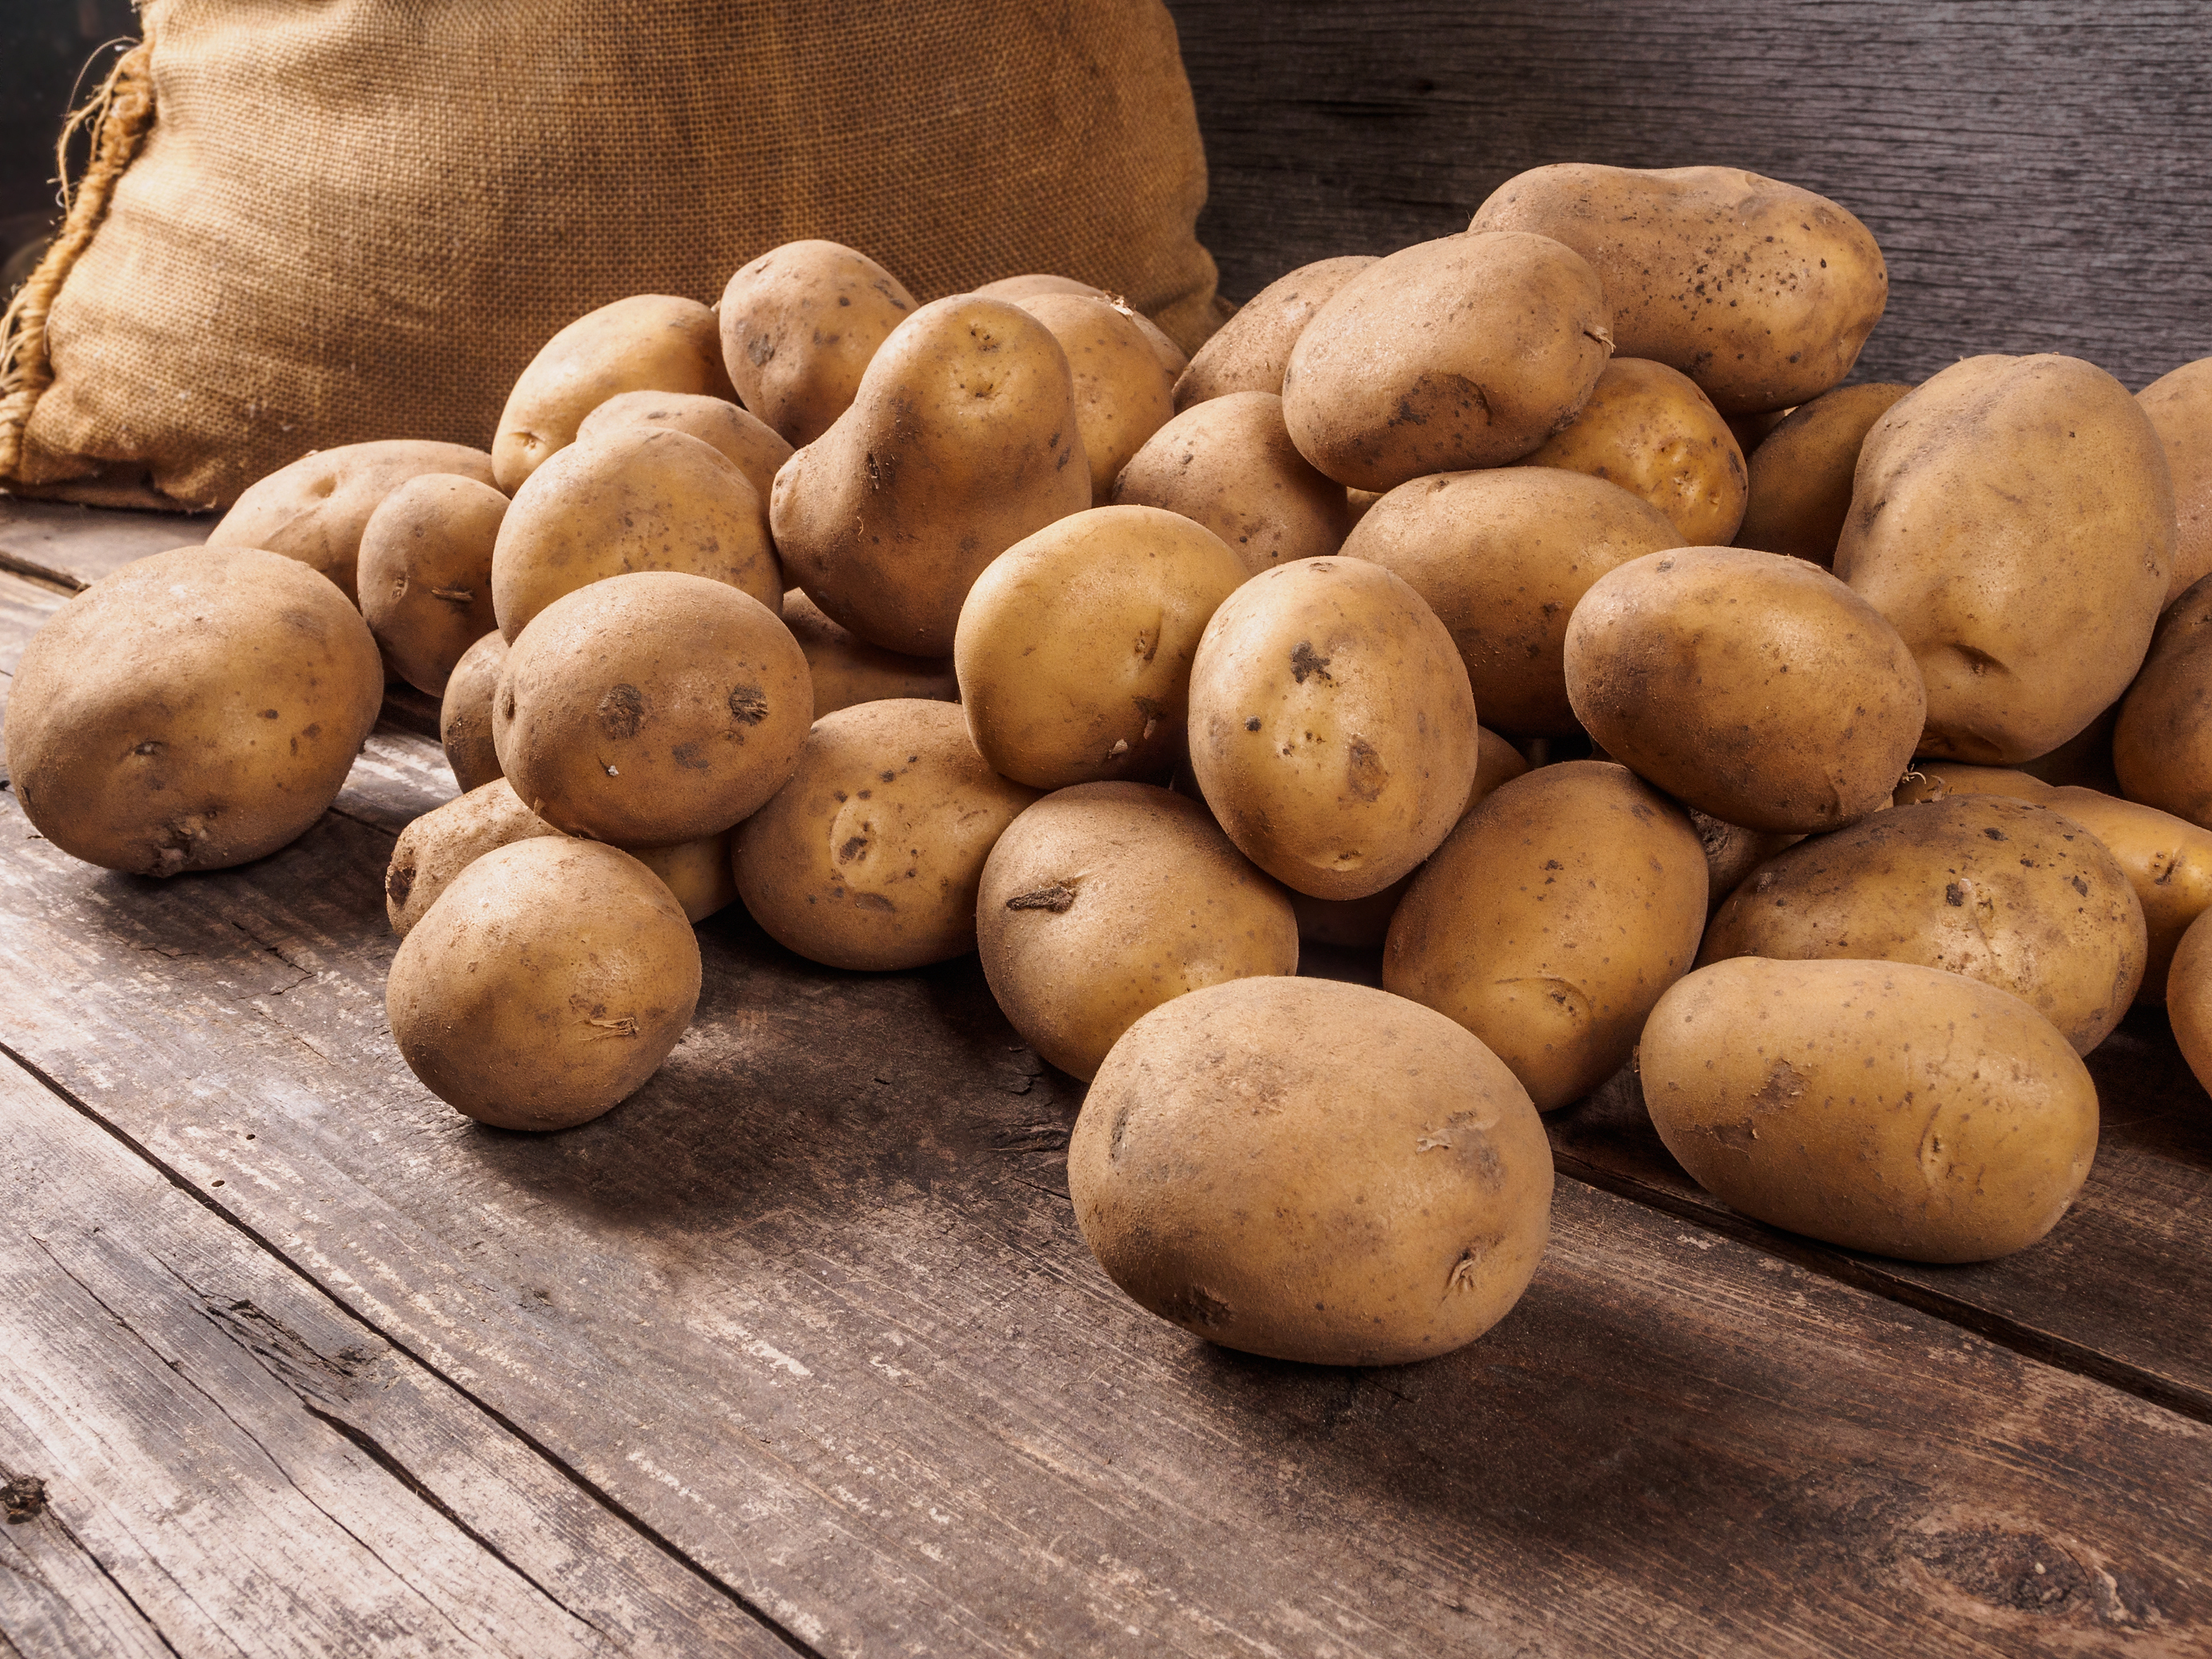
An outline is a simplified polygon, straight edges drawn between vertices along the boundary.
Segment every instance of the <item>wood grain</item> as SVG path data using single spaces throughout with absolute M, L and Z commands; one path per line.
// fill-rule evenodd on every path
M 216 522 L 216 515 L 122 512 L 87 507 L 67 503 L 30 501 L 0 495 L 0 568 L 78 588 L 141 556 L 204 542 Z
M 1224 292 L 1243 298 L 1297 264 L 1339 253 L 1379 252 L 1460 229 L 1492 189 L 1525 168 L 1568 160 L 1639 167 L 1726 163 L 1798 183 L 1844 204 L 1873 229 L 1890 265 L 1893 298 L 1855 378 L 1917 381 L 1964 355 L 2054 351 L 2089 357 L 2136 388 L 2180 363 L 2212 355 L 2212 272 L 2201 227 L 2212 216 L 2212 117 L 2203 10 L 2192 0 L 2133 0 L 2096 9 L 1978 0 L 1919 6 L 1840 0 L 1787 5 L 1723 0 L 1689 14 L 1661 0 L 1507 0 L 1479 7 L 1290 0 L 1261 8 L 1222 0 L 1170 0 L 1196 101 L 1212 185 L 1200 233 L 1221 264 Z

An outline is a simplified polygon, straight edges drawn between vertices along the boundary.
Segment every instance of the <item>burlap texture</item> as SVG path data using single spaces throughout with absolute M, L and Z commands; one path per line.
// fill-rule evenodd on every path
M 309 449 L 392 436 L 488 445 L 514 378 L 550 334 L 589 308 L 641 291 L 713 300 L 735 269 L 784 240 L 827 237 L 872 254 L 925 301 L 1022 271 L 1058 271 L 1122 294 L 1190 349 L 1218 323 L 1214 266 L 1193 231 L 1206 192 L 1203 155 L 1172 21 L 1158 0 L 934 0 L 902 6 L 795 0 L 146 0 L 144 42 L 120 70 L 70 225 L 16 304 L 0 421 L 0 483 L 19 493 L 149 505 L 216 506 Z

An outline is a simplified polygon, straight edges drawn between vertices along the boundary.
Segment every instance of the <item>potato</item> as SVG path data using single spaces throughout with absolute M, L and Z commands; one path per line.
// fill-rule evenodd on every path
M 2177 510 L 2177 535 L 2166 601 L 2169 605 L 2191 586 L 2212 572 L 2212 356 L 2184 365 L 2144 387 L 2136 397 L 2161 441 L 2168 463 Z
M 1078 295 L 1102 301 L 1116 308 L 1144 337 L 1171 385 L 1188 368 L 1190 361 L 1180 345 L 1149 318 L 1130 307 L 1123 296 L 1070 277 L 1034 273 L 996 280 L 972 291 L 978 297 L 1018 301 L 1045 295 Z
M 1012 546 L 981 573 L 961 611 L 953 657 L 968 732 L 984 762 L 1002 775 L 1042 791 L 1113 778 L 1164 779 L 1186 756 L 1190 667 L 1200 637 L 1214 612 L 1246 577 L 1237 556 L 1206 528 L 1176 514 L 1146 506 L 1098 507 L 1060 520 Z
M 619 426 L 666 427 L 706 441 L 738 467 L 754 488 L 765 511 L 775 475 L 794 451 L 793 446 L 760 418 L 728 399 L 703 395 L 641 391 L 617 394 L 594 408 L 577 428 L 578 440 L 589 440 Z
M 1299 559 L 1336 553 L 1351 526 L 1350 503 L 1346 489 L 1310 466 L 1291 442 L 1283 422 L 1280 397 L 1257 392 L 1225 394 L 1195 406 L 1162 426 L 1123 468 L 1110 493 L 1115 504 L 1164 508 L 1201 524 L 1229 544 L 1249 574 Z
M 516 381 L 500 418 L 491 453 L 496 486 L 511 496 L 549 459 L 574 441 L 580 422 L 611 397 L 633 391 L 697 394 L 727 398 L 734 395 L 723 368 L 714 313 L 696 300 L 647 294 L 620 300 L 586 313 L 562 329 L 542 348 Z
M 1567 696 L 1563 654 L 1568 623 L 1577 604 L 1597 579 L 1632 559 L 1680 544 L 1675 526 L 1657 508 L 1610 482 L 1559 469 L 1513 468 L 1445 474 L 1408 483 L 1379 500 L 1344 541 L 1343 554 L 1379 564 L 1403 578 L 1429 605 L 1452 635 L 1486 724 L 1510 735 L 1567 736 L 1579 730 Z
M 1520 463 L 1578 471 L 1618 484 L 1657 508 L 1674 525 L 1677 545 L 1723 545 L 1737 534 L 1749 489 L 1743 458 L 1727 424 L 1692 380 L 1662 363 L 1616 356 L 1607 364 L 1582 412 Z
M 1475 212 L 1471 230 L 1540 234 L 1565 244 L 1589 262 L 1601 282 L 1618 354 L 1663 362 L 1695 380 L 1723 414 L 1770 410 L 1808 401 L 1844 380 L 1887 303 L 1887 268 L 1873 237 L 1856 217 L 1837 204 L 1803 189 L 1737 169 L 1711 167 L 1645 170 L 1575 163 L 1540 167 L 1508 179 Z
M 1517 461 L 1573 419 L 1588 400 L 1613 348 L 1604 295 L 1595 272 L 1575 252 L 1544 236 L 1462 234 L 1414 245 L 1354 275 L 1313 315 L 1292 347 L 1282 386 L 1285 424 L 1299 452 L 1321 471 L 1346 486 L 1385 490 L 1421 476 Z
M 1837 549 L 1834 572 L 1893 623 L 1919 664 L 1928 691 L 1928 724 L 1922 754 L 2008 766 L 2055 750 L 2121 696 L 2142 660 L 2167 586 L 2175 522 L 2172 489 L 2158 436 L 2136 400 L 2108 374 L 2075 358 L 2039 356 L 1969 358 L 1937 374 L 1893 406 L 1868 433 L 1857 465 L 1853 504 Z
M 1874 961 L 1777 962 L 1747 958 L 1705 969 L 1679 981 L 1654 1009 L 1638 1054 L 1643 1095 L 1662 1140 L 1694 1180 L 1747 1216 L 1836 1245 L 1924 1262 L 1993 1260 L 2037 1242 L 2061 1219 L 2086 1179 L 2096 1150 L 2100 1109 L 2090 1074 L 2047 1020 L 2009 993 L 1924 967 Z
M 2212 927 L 2200 917 L 2184 934 L 2171 963 L 2166 1001 L 2173 1035 L 2183 1056 L 2202 1086 L 2212 1091 Z
M 2085 1054 L 2111 1033 L 2134 1000 L 2146 969 L 2144 913 L 2122 866 L 2082 825 L 2036 804 L 1996 795 L 1962 795 L 1887 810 L 1847 829 L 1802 842 L 1766 862 L 1721 906 L 1707 931 L 1698 964 L 1746 956 L 1791 959 L 1850 958 L 1906 962 L 1959 973 L 2021 996 Z
M 2112 738 L 2112 757 L 2120 788 L 2127 798 L 2212 829 L 2212 576 L 2194 584 L 2163 613 L 2142 670 L 2122 702 Z
M 447 683 L 441 707 L 440 735 L 442 751 L 464 794 L 502 776 L 492 732 L 492 709 L 498 680 L 508 650 L 504 637 L 495 630 L 483 635 L 457 662 Z
M 2025 772 L 2014 769 L 1951 762 L 1917 762 L 1904 775 L 1893 795 L 1893 804 L 1900 806 L 1928 800 L 1938 800 L 1962 795 L 1996 794 L 2045 804 L 2053 787 Z
M 2212 905 L 2212 832 L 2172 815 L 2091 789 L 2070 786 L 2048 790 L 2038 803 L 2087 829 L 2110 852 L 2126 876 L 2142 907 L 2147 932 L 2146 965 L 2136 1002 L 2156 1005 L 2166 1001 L 2169 968 L 2181 938 L 2200 914 Z
M 957 296 L 923 307 L 895 332 L 872 362 L 851 406 L 818 441 L 804 447 L 778 475 L 770 501 L 775 538 L 793 578 L 830 617 L 872 645 L 922 657 L 950 655 L 961 605 L 975 580 L 999 553 L 1055 520 L 1090 507 L 1091 488 L 1066 356 L 1048 330 L 1022 309 L 1005 301 Z
M 1787 408 L 1753 412 L 1725 414 L 1723 417 L 1747 463 L 1756 450 L 1794 410 Z
M 362 533 L 358 567 L 361 608 L 392 672 L 425 693 L 441 696 L 453 669 L 471 646 L 496 625 L 491 588 L 491 566 L 495 541 L 508 506 L 507 499 L 489 485 L 458 474 L 424 474 L 403 483 L 379 504 Z
M 504 778 L 495 778 L 410 823 L 398 835 L 385 877 L 387 917 L 394 933 L 404 938 L 463 870 L 484 854 L 521 839 L 562 833 L 526 807 Z
M 384 690 L 381 664 L 368 626 L 335 584 L 302 562 L 258 549 L 194 546 L 137 560 L 98 580 L 58 610 L 27 642 L 8 688 L 1 744 L 12 786 L 36 830 L 73 857 L 129 873 L 159 877 L 239 866 L 287 845 L 313 825 L 336 797 L 377 718 Z
M 882 266 L 857 251 L 825 240 L 800 240 L 782 245 L 746 264 L 731 277 L 717 307 L 722 361 L 743 404 L 794 447 L 805 447 L 825 432 L 851 404 L 873 355 L 918 306 L 912 295 Z
M 1239 392 L 1263 392 L 1279 396 L 1291 349 L 1313 313 L 1352 276 L 1376 263 L 1373 255 L 1330 258 L 1300 267 L 1268 285 L 1237 310 L 1197 351 L 1173 386 L 1173 406 L 1178 415 L 1206 400 Z
M 608 845 L 541 836 L 500 846 L 466 866 L 403 939 L 390 970 L 386 999 L 389 1027 L 404 1060 L 430 1091 L 468 1116 L 501 1128 L 544 1130 L 568 1127 L 599 1115 L 642 1086 L 679 1039 L 695 1012 L 702 979 L 699 947 L 680 907 L 662 882 L 635 858 Z
M 999 837 L 983 868 L 975 910 L 976 941 L 989 987 L 1010 1023 L 1044 1060 L 1079 1078 L 1090 1079 L 1124 1030 L 1161 1003 L 1206 986 L 1249 975 L 1294 974 L 1298 962 L 1297 924 L 1282 890 L 1237 851 L 1201 805 L 1155 786 L 1100 781 L 1055 792 L 1029 808 Z
M 1540 1111 L 1580 1099 L 1626 1063 L 1650 1008 L 1694 959 L 1707 914 L 1707 867 L 1698 835 L 1684 812 L 1618 764 L 1572 761 L 1541 769 L 1500 787 L 1464 817 L 1417 876 L 1391 923 L 1382 963 L 1382 988 L 1434 1009 L 1466 1028 L 1510 1068 Z
M 731 851 L 736 884 L 750 913 L 786 948 L 835 968 L 881 971 L 917 967 L 963 954 L 976 948 L 977 891 L 987 857 L 1007 825 L 1037 798 L 1037 792 L 995 775 L 975 752 L 957 707 L 927 700 L 888 698 L 836 711 L 819 719 L 806 738 L 793 775 L 774 798 L 737 828 Z
M 740 468 L 711 446 L 679 430 L 619 425 L 562 451 L 518 491 L 495 544 L 491 589 L 501 630 L 511 646 L 532 618 L 558 599 L 596 580 L 631 571 L 682 571 L 725 582 L 775 611 L 786 586 L 757 495 Z
M 1708 919 L 1731 894 L 1764 863 L 1805 839 L 1802 835 L 1759 831 L 1729 823 L 1692 808 L 1686 808 L 1689 817 L 1699 837 L 1706 864 Z
M 1875 422 L 1913 388 L 1900 383 L 1873 383 L 1833 389 L 1797 408 L 1775 427 L 1748 458 L 1748 500 L 1734 544 L 1802 558 L 1825 568 L 1831 568 L 1852 498 L 1855 471 L 1865 437 Z
M 727 832 L 667 846 L 635 848 L 631 854 L 667 886 L 690 922 L 695 925 L 735 902 L 738 896 L 731 866 L 732 832 Z
M 869 701 L 915 697 L 956 703 L 960 695 L 951 658 L 913 658 L 867 643 L 831 621 L 800 589 L 792 588 L 784 594 L 781 617 L 807 659 L 814 696 L 814 718 Z
M 1069 1143 L 1069 1185 L 1079 1230 L 1109 1276 L 1149 1311 L 1220 1345 L 1279 1358 L 1346 1366 L 1398 1364 L 1429 1358 L 1470 1343 L 1510 1311 L 1534 1273 L 1548 1237 L 1553 1159 L 1540 1120 L 1509 1072 L 1473 1037 L 1438 1015 L 1370 988 L 1311 979 L 1247 979 L 1198 991 L 1146 1014 L 1113 1049 L 1088 1094 Z
M 494 483 L 491 458 L 481 451 L 454 444 L 403 440 L 357 443 L 312 453 L 249 486 L 208 534 L 207 546 L 257 548 L 303 562 L 336 583 L 349 601 L 357 599 L 357 557 L 362 534 L 376 507 L 398 485 L 423 474 L 457 474 L 488 485 Z
M 1193 775 L 1224 831 L 1246 856 L 1295 890 L 1331 900 L 1363 897 L 1393 884 L 1432 852 L 1456 821 L 1472 787 L 1478 757 L 1476 712 L 1464 666 L 1445 628 L 1410 586 L 1383 568 L 1355 559 L 1312 559 L 1275 567 L 1250 579 L 1216 611 L 1194 659 L 1188 726 Z
M 1067 358 L 1073 379 L 1078 428 L 1090 466 L 1093 503 L 1103 505 L 1123 467 L 1171 416 L 1170 380 L 1131 317 L 1103 300 L 1073 294 L 1042 294 L 1012 301 L 1050 330 Z
M 791 774 L 811 719 L 812 695 L 804 654 L 773 612 L 736 588 L 698 575 L 648 570 L 611 578 L 555 600 L 511 647 L 495 696 L 493 734 L 504 774 L 531 809 L 563 831 L 629 846 L 659 848 L 722 833 L 767 801 Z
M 1745 828 L 1781 833 L 1829 831 L 1886 806 L 1921 734 L 1925 707 L 1918 672 L 1897 631 L 1878 611 L 1832 575 L 1804 562 L 1749 549 L 1686 548 L 1641 556 L 1604 574 L 1577 603 L 1566 630 L 1564 672 L 1574 714 L 1608 754 L 1698 810 Z

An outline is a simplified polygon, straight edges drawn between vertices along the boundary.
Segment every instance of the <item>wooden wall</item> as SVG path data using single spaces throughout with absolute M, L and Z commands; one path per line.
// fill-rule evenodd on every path
M 1208 152 L 1212 193 L 1199 228 L 1220 264 L 1224 292 L 1240 300 L 1297 264 L 1336 253 L 1379 252 L 1458 229 L 1495 185 L 1525 167 L 1570 159 L 1650 167 L 1724 162 L 1799 183 L 1841 202 L 1869 224 L 1890 263 L 1893 297 L 1853 378 L 1920 380 L 1962 355 L 2059 351 L 2092 358 L 2135 388 L 2180 363 L 2212 355 L 2212 6 L 2203 0 L 2131 0 L 2103 8 L 1950 0 L 1911 4 L 1861 0 L 1711 0 L 1692 8 L 1643 0 L 1511 0 L 1460 5 L 1328 0 L 1172 0 Z

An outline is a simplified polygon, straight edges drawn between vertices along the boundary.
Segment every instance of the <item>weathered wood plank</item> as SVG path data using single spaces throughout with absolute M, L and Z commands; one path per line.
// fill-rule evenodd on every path
M 646 1091 L 598 1123 L 555 1137 L 507 1135 L 459 1121 L 406 1075 L 382 1027 L 381 833 L 333 815 L 296 847 L 243 870 L 162 884 L 94 872 L 9 833 L 0 805 L 0 1036 L 387 1335 L 491 1407 L 798 1636 L 823 1650 L 1100 1652 L 1977 1653 L 2212 1645 L 2212 1429 L 1571 1181 L 1560 1187 L 1553 1250 L 1522 1307 L 1474 1349 L 1428 1365 L 1371 1375 L 1271 1364 L 1215 1351 L 1142 1315 L 1103 1281 L 1075 1232 L 1061 1178 L 1076 1088 L 1037 1064 L 995 1014 L 972 959 L 910 975 L 837 975 L 796 962 L 737 917 L 702 927 L 708 978 L 698 1023 Z
M 0 494 L 0 569 L 13 569 L 72 588 L 82 587 L 136 558 L 204 542 L 216 521 L 216 515 L 120 512 L 85 507 L 68 503 L 28 501 Z
M 68 592 L 62 587 L 0 568 L 0 676 L 12 677 L 28 638 L 67 599 Z
M 1200 232 L 1222 267 L 1224 291 L 1243 298 L 1297 264 L 1339 253 L 1380 252 L 1458 230 L 1492 190 L 1519 170 L 1565 160 L 1651 167 L 1723 162 L 1800 183 L 1844 204 L 1873 229 L 1891 266 L 1892 301 L 1860 363 L 1862 379 L 1919 380 L 1964 355 L 2053 350 L 2090 357 L 2133 386 L 2212 351 L 2212 276 L 2197 229 L 2212 214 L 2212 125 L 2202 9 L 2191 0 L 2136 0 L 2095 9 L 1982 0 L 1917 7 L 1850 0 L 1783 6 L 1723 0 L 1686 15 L 1663 0 L 1561 4 L 1513 0 L 1479 6 L 1289 0 L 1260 8 L 1224 0 L 1171 0 L 1206 144 L 1212 190 Z
M 0 1526 L 0 1653 L 36 1656 L 38 1659 L 173 1659 L 174 1650 L 167 1646 L 128 1596 L 54 1511 L 41 1503 L 36 1512 Z M 13 1451 L 33 1444 L 3 1407 L 0 1408 L 0 1444 Z

